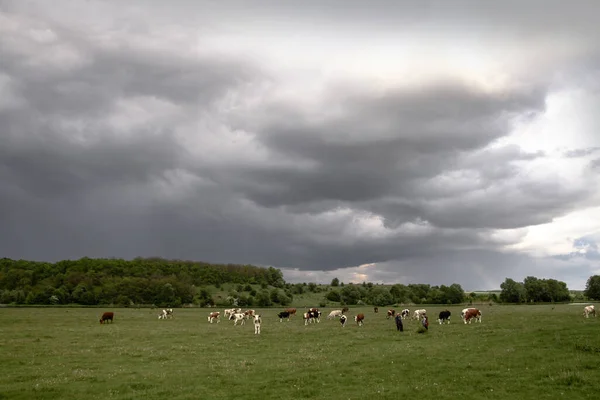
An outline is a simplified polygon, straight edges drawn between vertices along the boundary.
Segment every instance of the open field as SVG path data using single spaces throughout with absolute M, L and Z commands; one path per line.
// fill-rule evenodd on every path
M 447 307 L 453 314 L 451 324 L 439 326 L 434 320 L 442 308 L 427 305 L 431 326 L 426 334 L 417 334 L 417 321 L 405 321 L 405 333 L 397 332 L 392 319 L 387 320 L 384 311 L 374 315 L 371 307 L 351 308 L 349 317 L 363 311 L 366 316 L 364 327 L 357 327 L 351 319 L 343 330 L 338 321 L 325 320 L 329 309 L 324 309 L 322 323 L 304 326 L 300 315 L 287 322 L 280 323 L 276 316 L 279 309 L 259 310 L 263 317 L 262 335 L 254 335 L 251 320 L 244 326 L 235 326 L 227 320 L 215 325 L 207 322 L 208 309 L 176 309 L 173 320 L 157 320 L 157 309 L 0 308 L 0 399 L 212 399 L 361 399 L 372 397 L 380 399 L 415 398 L 455 399 L 597 399 L 600 394 L 600 318 L 583 319 L 582 305 L 532 306 L 483 306 L 483 323 L 465 325 L 458 319 L 462 306 Z M 115 324 L 99 325 L 98 318 L 104 310 L 115 311 Z

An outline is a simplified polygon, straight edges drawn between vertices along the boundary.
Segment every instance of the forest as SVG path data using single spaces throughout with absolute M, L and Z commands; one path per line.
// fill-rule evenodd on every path
M 251 265 L 225 264 L 140 257 L 131 260 L 97 258 L 82 258 L 78 260 L 65 260 L 54 263 L 0 258 L 0 304 L 55 305 L 79 304 L 89 306 L 111 304 L 125 306 L 146 305 L 178 307 L 184 305 L 208 306 L 236 304 L 240 306 L 257 306 L 290 305 L 295 296 L 310 293 L 319 294 L 321 307 L 328 302 L 345 305 L 366 304 L 380 306 L 402 303 L 425 304 L 458 304 L 473 300 L 512 303 L 567 302 L 572 299 L 566 283 L 557 280 L 528 277 L 521 283 L 508 278 L 501 284 L 501 293 L 465 293 L 460 284 L 433 286 L 426 284 L 408 284 L 382 285 L 364 282 L 360 284 L 345 284 L 335 277 L 329 285 L 318 285 L 314 283 L 286 283 L 280 270 L 273 267 L 265 268 Z M 590 299 L 599 298 L 600 276 L 590 277 L 585 293 Z M 226 283 L 229 288 L 226 296 L 214 296 Z

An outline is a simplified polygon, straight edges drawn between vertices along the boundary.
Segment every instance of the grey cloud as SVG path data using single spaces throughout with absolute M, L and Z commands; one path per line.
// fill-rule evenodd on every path
M 564 153 L 565 157 L 570 158 L 576 158 L 585 157 L 593 154 L 599 151 L 600 147 L 591 147 L 589 148 L 585 148 L 569 150 Z
M 157 256 L 221 262 L 251 263 L 332 273 L 360 264 L 379 263 L 366 274 L 373 280 L 461 284 L 471 289 L 496 288 L 506 276 L 514 277 L 527 268 L 543 273 L 532 258 L 498 251 L 501 244 L 490 237 L 492 229 L 514 228 L 549 221 L 590 200 L 592 189 L 566 188 L 552 182 L 539 182 L 522 174 L 521 164 L 546 156 L 540 153 L 527 153 L 515 146 L 491 146 L 510 132 L 513 117 L 529 117 L 545 111 L 545 97 L 552 88 L 546 76 L 524 89 L 511 89 L 501 94 L 486 93 L 459 82 L 440 81 L 421 86 L 421 90 L 397 89 L 381 93 L 361 88 L 365 85 L 330 86 L 311 108 L 254 93 L 247 107 L 244 97 L 256 82 L 275 82 L 257 58 L 226 57 L 207 50 L 181 55 L 176 48 L 145 47 L 128 36 L 132 32 L 115 30 L 115 47 L 98 44 L 93 15 L 84 12 L 91 25 L 70 25 L 57 9 L 45 20 L 44 6 L 36 13 L 26 5 L 11 3 L 9 18 L 19 18 L 21 10 L 57 32 L 58 44 L 68 44 L 82 59 L 62 69 L 55 59 L 51 69 L 28 61 L 39 47 L 25 36 L 28 21 L 16 35 L 21 47 L 0 46 L 0 76 L 10 77 L 10 94 L 21 99 L 0 110 L 0 254 L 6 257 L 51 260 L 79 257 L 116 257 Z M 224 136 L 239 129 L 253 138 L 222 153 L 218 145 L 202 147 L 208 137 L 225 146 Z M 373 232 L 355 221 L 360 211 L 383 217 L 384 229 Z M 150 7 L 145 12 L 155 20 L 131 22 L 143 43 L 143 25 L 171 18 L 179 11 L 166 11 L 163 17 Z M 440 4 L 427 3 L 416 13 L 455 12 Z M 568 276 L 565 265 L 574 259 L 554 260 L 553 274 Z M 376 6 L 360 11 L 376 23 L 385 19 Z M 358 12 L 344 7 L 341 11 L 349 23 L 357 22 Z M 141 108 L 146 115 L 141 122 L 123 104 Z M 230 110 L 220 105 L 228 96 L 241 98 Z M 580 275 L 590 271 L 590 263 L 570 265 Z M 292 6 L 277 2 L 270 15 L 285 12 Z M 214 3 L 206 15 L 219 15 L 226 6 Z M 207 5 L 180 3 L 186 12 Z M 250 18 L 233 9 L 230 21 Z M 594 154 L 592 149 L 570 153 L 566 157 Z M 261 154 L 249 162 L 245 155 L 258 149 Z M 333 14 L 336 7 L 320 3 L 321 9 Z M 294 11 L 309 17 L 317 8 Z M 508 22 L 508 14 L 499 9 L 500 19 Z M 482 10 L 473 6 L 471 18 Z M 198 148 L 189 144 L 200 138 Z M 553 20 L 544 13 L 539 19 Z M 122 120 L 115 126 L 116 113 Z M 118 3 L 105 3 L 109 9 Z

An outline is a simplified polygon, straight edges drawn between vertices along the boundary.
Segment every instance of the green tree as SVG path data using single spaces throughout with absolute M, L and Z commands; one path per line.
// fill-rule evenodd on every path
M 587 281 L 585 291 L 584 289 L 584 294 L 588 299 L 593 300 L 600 300 L 600 275 L 594 275 L 589 277 Z
M 338 287 L 340 282 L 339 283 L 339 279 L 336 277 L 332 279 L 331 284 L 332 287 Z
M 510 278 L 506 278 L 506 279 L 501 285 L 502 290 L 500 294 L 500 299 L 502 302 L 513 303 L 520 303 L 526 300 L 526 292 L 523 283 L 517 282 Z

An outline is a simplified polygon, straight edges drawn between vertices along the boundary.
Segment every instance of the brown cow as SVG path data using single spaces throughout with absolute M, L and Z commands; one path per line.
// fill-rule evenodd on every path
M 357 325 L 361 326 L 363 325 L 363 321 L 365 317 L 363 313 L 362 313 L 355 315 L 355 321 L 357 324 Z
M 378 307 L 374 307 L 374 313 L 378 313 Z
M 469 323 L 470 324 L 472 319 L 474 319 L 479 322 L 481 323 L 481 311 L 475 308 L 468 308 L 464 314 L 463 319 L 465 324 Z
M 208 318 L 208 322 L 209 322 L 212 324 L 214 320 L 216 320 L 218 324 L 220 321 L 220 312 L 213 312 L 209 314 Z
M 289 316 L 296 315 L 296 310 L 297 312 L 296 308 L 289 308 L 284 311 L 289 313 Z
M 114 313 L 112 312 L 104 312 L 99 322 L 102 324 L 107 321 L 110 320 L 112 324 L 113 323 L 114 315 Z
M 343 307 L 342 312 L 343 313 L 345 313 L 349 311 L 349 308 L 347 307 Z
M 387 317 L 385 318 L 389 319 L 390 317 L 394 317 L 396 313 L 395 309 L 389 309 L 387 312 Z

